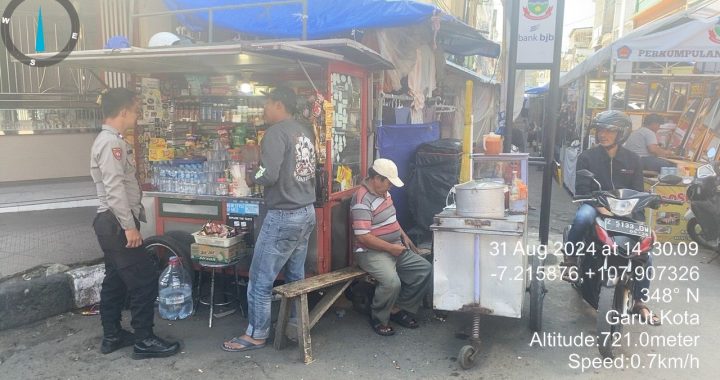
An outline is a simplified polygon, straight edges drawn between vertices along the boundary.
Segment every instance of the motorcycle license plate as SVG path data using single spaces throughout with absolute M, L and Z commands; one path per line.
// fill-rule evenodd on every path
M 630 235 L 637 236 L 645 237 L 650 235 L 650 229 L 646 224 L 642 223 L 638 223 L 615 219 L 609 218 L 605 218 L 605 230 L 612 231 Z

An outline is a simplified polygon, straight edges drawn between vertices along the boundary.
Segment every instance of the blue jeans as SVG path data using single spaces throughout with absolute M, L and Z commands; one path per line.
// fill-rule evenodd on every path
M 593 225 L 598 213 L 594 207 L 587 204 L 583 204 L 579 208 L 573 221 L 572 226 L 568 234 L 567 241 L 573 243 L 577 248 L 577 244 L 582 242 L 590 229 Z M 647 273 L 652 271 L 652 254 L 648 255 L 647 266 L 648 268 L 643 277 L 635 283 L 633 295 L 636 300 L 640 300 L 642 297 L 643 289 L 649 289 L 650 285 L 649 274 Z M 576 250 L 572 250 L 572 252 L 567 252 L 574 254 Z
M 588 204 L 582 204 L 577 211 L 567 238 L 568 242 L 572 243 L 576 246 L 583 241 L 588 232 L 592 227 L 597 216 L 597 212 L 595 208 Z M 570 253 L 574 253 L 574 249 L 573 252 L 567 252 Z
M 246 331 L 247 335 L 255 339 L 268 339 L 271 321 L 271 295 L 273 284 L 283 266 L 286 281 L 291 282 L 303 279 L 305 274 L 305 261 L 307 254 L 309 237 L 314 229 L 316 222 L 314 206 L 312 204 L 302 208 L 291 210 L 269 210 L 264 220 L 260 233 L 256 242 L 249 274 L 249 281 L 247 293 L 248 301 L 248 318 L 249 324 Z

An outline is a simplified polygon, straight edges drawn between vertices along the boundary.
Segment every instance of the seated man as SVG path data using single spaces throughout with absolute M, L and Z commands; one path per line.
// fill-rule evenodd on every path
M 417 312 L 431 281 L 432 266 L 429 262 L 417 254 L 417 249 L 402 229 L 396 219 L 396 211 L 389 193 L 391 185 L 402 187 L 403 183 L 398 176 L 397 166 L 389 159 L 376 159 L 368 172 L 368 176 L 353 197 L 351 203 L 352 226 L 355 238 L 355 260 L 359 267 L 378 280 L 371 308 L 371 325 L 376 333 L 383 336 L 394 335 L 394 330 L 389 324 L 390 319 L 403 327 L 412 328 L 420 327 L 412 315 Z
M 660 172 L 660 167 L 675 167 L 673 163 L 663 159 L 660 157 L 670 157 L 675 154 L 670 150 L 664 149 L 659 146 L 656 134 L 664 120 L 660 115 L 654 114 L 650 114 L 644 118 L 642 127 L 637 130 L 632 132 L 624 145 L 624 147 L 639 156 L 643 165 L 644 170 Z
M 601 186 L 599 189 L 593 180 L 580 176 L 576 176 L 576 188 L 575 195 L 586 195 L 598 190 L 631 189 L 638 191 L 643 191 L 643 174 L 637 155 L 626 149 L 622 146 L 631 129 L 631 121 L 627 115 L 618 111 L 605 111 L 598 114 L 592 122 L 591 127 L 595 127 L 597 146 L 586 150 L 578 157 L 576 170 L 586 169 L 592 172 Z M 567 237 L 567 241 L 577 247 L 583 241 L 593 225 L 599 211 L 591 204 L 582 204 L 578 209 Z M 643 288 L 646 293 L 650 285 L 649 276 L 643 276 L 636 284 L 633 294 L 635 301 L 633 312 L 638 314 L 651 325 L 659 325 L 660 321 L 658 316 L 654 315 L 643 302 Z M 563 265 L 567 268 L 563 272 L 563 280 L 571 282 L 578 277 L 577 258 L 573 248 L 570 252 L 565 252 L 565 261 Z M 652 267 L 652 254 L 648 258 L 648 267 Z

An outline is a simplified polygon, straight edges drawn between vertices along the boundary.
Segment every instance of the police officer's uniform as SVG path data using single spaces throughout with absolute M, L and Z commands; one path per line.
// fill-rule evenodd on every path
M 139 230 L 141 220 L 145 222 L 144 210 L 141 203 L 142 193 L 137 177 L 132 148 L 118 131 L 107 125 L 103 125 L 102 130 L 96 138 L 91 149 L 91 175 L 95 184 L 100 203 L 93 225 L 100 245 L 104 253 L 105 273 L 100 296 L 100 314 L 105 337 L 120 333 L 121 312 L 128 294 L 130 299 L 130 307 L 132 318 L 131 325 L 135 331 L 135 340 L 140 341 L 153 335 L 154 303 L 158 293 L 157 282 L 158 278 L 156 266 L 142 247 L 126 248 L 127 242 L 124 230 L 134 228 Z

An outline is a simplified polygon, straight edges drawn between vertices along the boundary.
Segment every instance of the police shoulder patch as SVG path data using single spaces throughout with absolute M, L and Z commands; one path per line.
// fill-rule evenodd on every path
M 117 160 L 121 160 L 122 156 L 122 149 L 120 148 L 112 148 L 112 151 L 113 155 Z

